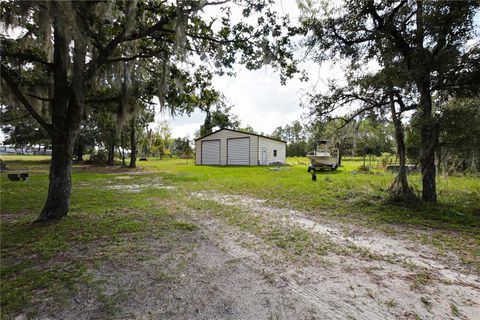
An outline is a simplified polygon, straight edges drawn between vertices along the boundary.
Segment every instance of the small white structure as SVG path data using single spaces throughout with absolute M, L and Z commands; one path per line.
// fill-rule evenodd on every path
M 196 165 L 248 165 L 252 166 L 261 165 L 267 165 L 275 163 L 286 164 L 286 142 L 266 136 L 229 129 L 221 129 L 208 135 L 199 138 L 195 140 L 196 152 Z

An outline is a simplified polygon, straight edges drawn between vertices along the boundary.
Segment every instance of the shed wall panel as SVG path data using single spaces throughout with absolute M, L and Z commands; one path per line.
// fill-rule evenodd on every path
M 249 164 L 254 166 L 261 164 L 262 156 L 262 147 L 267 149 L 267 160 L 266 164 L 269 164 L 273 162 L 278 162 L 285 163 L 286 148 L 286 144 L 283 142 L 270 139 L 246 133 L 226 130 L 222 130 L 209 135 L 202 139 L 196 140 L 195 144 L 196 146 L 196 164 L 201 165 L 202 163 L 201 159 L 202 149 L 202 141 L 215 140 L 220 140 L 220 165 L 228 165 L 227 160 L 227 139 L 244 138 L 249 138 Z M 273 150 L 277 150 L 277 156 L 273 157 Z
M 227 165 L 250 165 L 250 141 L 251 141 L 250 137 L 243 137 L 239 138 L 227 138 Z
M 283 142 L 270 139 L 262 137 L 259 137 L 259 144 L 258 149 L 259 159 L 259 163 L 263 165 L 267 165 L 273 163 L 279 162 L 280 163 L 286 163 L 286 144 Z M 275 149 L 277 151 L 275 157 L 274 153 Z
M 210 140 L 204 140 L 201 142 L 202 146 L 201 155 L 201 163 L 204 165 L 220 165 L 221 151 L 221 140 L 212 140 L 208 139 Z
M 196 141 L 195 142 L 195 164 L 197 165 L 201 165 L 201 142 L 202 141 L 198 140 Z

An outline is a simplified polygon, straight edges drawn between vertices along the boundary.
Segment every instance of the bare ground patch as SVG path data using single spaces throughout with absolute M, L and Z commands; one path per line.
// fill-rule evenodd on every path
M 126 184 L 110 186 L 107 186 L 106 189 L 112 190 L 116 190 L 121 192 L 130 193 L 141 193 L 144 189 L 148 188 L 157 189 L 173 189 L 176 187 L 161 184 L 157 184 L 153 183 L 149 184 L 144 183 L 142 184 Z
M 314 319 L 316 314 L 314 308 L 307 302 L 301 301 L 286 288 L 272 283 L 254 268 L 221 249 L 212 242 L 202 230 L 187 234 L 180 234 L 166 241 L 162 239 L 146 239 L 146 248 L 135 248 L 135 245 L 124 243 L 115 250 L 110 249 L 106 256 L 98 260 L 89 269 L 91 281 L 89 285 L 82 285 L 77 293 L 69 299 L 68 308 L 56 308 L 54 302 L 50 301 L 45 302 L 42 310 L 48 310 L 37 317 L 43 319 L 54 317 L 62 319 L 292 319 Z
M 176 201 L 152 197 L 149 202 L 159 201 L 159 207 L 176 214 L 167 219 L 181 219 L 170 224 L 175 231 L 163 228 L 166 216 L 152 217 L 152 213 L 126 209 L 104 214 L 118 219 L 125 230 L 105 239 L 93 233 L 92 240 L 83 245 L 74 241 L 67 260 L 82 260 L 87 266 L 85 282 L 75 284 L 76 290 L 45 297 L 41 291 L 35 292 L 33 311 L 29 313 L 28 307 L 21 315 L 37 319 L 353 319 L 449 319 L 455 316 L 461 319 L 475 319 L 478 313 L 479 286 L 476 278 L 471 278 L 461 266 L 452 269 L 457 262 L 453 255 L 450 263 L 443 257 L 436 259 L 434 248 L 420 247 L 406 239 L 390 237 L 363 228 L 353 229 L 332 223 L 324 224 L 296 211 L 268 206 L 263 200 L 238 196 L 199 193 L 185 197 L 179 193 Z M 238 220 L 228 221 L 214 210 L 227 210 L 232 207 L 239 208 L 242 217 Z M 220 205 L 195 208 L 195 201 L 199 203 L 213 201 Z M 450 280 L 441 270 L 450 270 L 461 275 Z M 72 239 L 89 238 L 83 228 Z M 414 263 L 414 258 L 426 259 L 427 264 Z M 104 216 L 91 223 L 98 227 Z M 416 248 L 426 251 L 418 256 Z M 60 263 L 61 255 L 57 255 L 54 260 Z
M 164 180 L 160 177 L 154 177 L 150 179 L 146 180 L 137 181 L 132 183 L 128 183 L 135 178 L 133 174 L 123 175 L 114 177 L 116 181 L 109 181 L 105 187 L 106 189 L 118 191 L 124 193 L 140 193 L 147 189 L 163 189 L 170 190 L 175 189 L 175 186 L 169 185 L 164 185 Z
M 473 319 L 478 316 L 480 288 L 480 283 L 477 275 L 469 273 L 454 254 L 439 256 L 433 248 L 399 237 L 388 236 L 365 228 L 348 229 L 341 225 L 332 223 L 324 224 L 313 220 L 300 212 L 267 206 L 264 200 L 235 195 L 223 195 L 207 193 L 193 193 L 196 198 L 217 202 L 223 205 L 239 207 L 249 216 L 260 217 L 265 225 L 273 223 L 284 225 L 287 233 L 290 226 L 300 227 L 314 234 L 325 236 L 341 248 L 346 248 L 345 254 L 338 254 L 338 250 L 322 259 L 319 263 L 311 262 L 303 263 L 283 257 L 260 239 L 252 242 L 250 233 L 226 226 L 223 220 L 212 216 L 213 222 L 202 222 L 202 217 L 197 220 L 212 232 L 215 231 L 220 245 L 233 255 L 271 273 L 273 278 L 281 278 L 290 291 L 311 302 L 324 317 L 330 319 L 344 319 L 349 317 L 357 319 L 388 319 L 392 318 L 450 319 L 453 315 L 463 319 Z M 359 255 L 347 248 L 360 249 L 364 254 Z M 278 263 L 283 260 L 287 263 Z

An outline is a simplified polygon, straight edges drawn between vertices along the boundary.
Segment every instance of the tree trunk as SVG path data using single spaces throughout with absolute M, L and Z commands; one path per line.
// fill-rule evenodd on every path
M 125 155 L 123 143 L 122 144 L 121 148 L 120 146 L 117 147 L 117 151 L 118 151 L 120 155 L 121 153 L 122 163 L 122 167 L 126 167 Z
M 112 166 L 114 165 L 114 151 L 115 145 L 112 141 L 108 147 L 108 156 L 107 165 Z
M 436 159 L 437 157 L 436 164 L 437 172 L 440 176 L 441 175 L 442 171 L 441 172 L 442 156 L 442 149 L 440 145 L 437 145 L 436 152 Z
M 394 201 L 400 201 L 411 200 L 415 198 L 415 196 L 408 184 L 406 164 L 406 150 L 404 138 L 404 133 L 402 124 L 401 119 L 397 116 L 393 94 L 391 91 L 390 96 L 390 105 L 392 120 L 394 127 L 395 138 L 397 149 L 397 156 L 399 160 L 399 170 L 395 179 L 389 189 L 390 199 Z
M 212 123 L 210 110 L 209 108 L 203 111 L 207 112 L 206 113 L 206 115 L 203 126 L 200 131 L 200 135 L 203 136 L 212 133 Z
M 416 0 L 416 23 L 417 27 L 415 36 L 416 46 L 414 53 L 413 65 L 409 67 L 411 73 L 415 75 L 420 75 L 415 77 L 416 86 L 420 94 L 419 108 L 420 114 L 420 161 L 422 176 L 422 199 L 427 202 L 436 202 L 437 198 L 436 189 L 435 146 L 436 147 L 438 135 L 438 129 L 435 123 L 432 113 L 432 100 L 430 71 L 431 57 L 426 52 L 424 48 L 425 33 L 424 29 L 423 12 L 423 1 Z
M 432 105 L 430 85 L 430 80 L 425 80 L 417 82 L 417 86 L 420 92 L 420 120 L 421 118 L 420 129 L 421 138 L 420 147 L 420 161 L 422 176 L 422 199 L 427 202 L 436 202 L 437 198 L 436 187 L 435 149 L 437 140 L 437 130 L 432 113 Z
M 83 110 L 84 88 L 83 70 L 85 65 L 86 49 L 86 43 L 79 38 L 75 40 L 75 44 L 73 52 L 72 79 L 68 81 L 69 64 L 70 60 L 69 47 L 70 42 L 61 31 L 65 27 L 60 19 L 54 19 L 54 62 L 53 75 L 54 83 L 52 105 L 52 123 L 49 132 L 52 142 L 52 153 L 49 178 L 49 187 L 46 203 L 37 220 L 42 221 L 61 218 L 67 215 L 69 208 L 72 183 L 71 176 L 71 167 L 75 141 L 80 124 Z M 54 5 L 54 10 L 60 9 Z
M 137 137 L 135 123 L 134 119 L 132 119 L 131 123 L 130 142 L 131 147 L 130 162 L 129 167 L 132 168 L 136 168 L 136 163 L 137 143 Z
M 58 219 L 66 216 L 69 209 L 72 182 L 71 177 L 71 168 L 74 143 L 74 137 L 72 136 L 66 138 L 52 139 L 52 153 L 49 178 L 49 186 L 47 200 L 43 209 L 36 221 L 44 221 L 52 219 Z
M 78 143 L 76 147 L 76 161 L 83 161 L 83 158 L 84 148 L 83 144 L 79 143 Z
M 356 132 L 354 132 L 352 139 L 353 143 L 352 144 L 351 156 L 354 157 L 356 156 L 355 151 L 357 147 L 356 138 Z
M 120 141 L 120 146 L 118 148 L 119 153 L 121 154 L 122 162 L 122 167 L 126 167 L 125 154 L 125 150 L 124 135 L 122 130 Z

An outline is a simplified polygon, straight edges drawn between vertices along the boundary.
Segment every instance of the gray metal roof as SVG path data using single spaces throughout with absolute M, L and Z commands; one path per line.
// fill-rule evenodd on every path
M 194 140 L 196 141 L 199 140 L 214 134 L 223 130 L 228 130 L 234 132 L 246 134 L 256 136 L 265 138 L 281 142 L 286 143 L 286 141 L 285 141 L 267 136 L 254 133 L 241 131 L 227 128 L 223 128 L 201 137 L 200 137 Z

